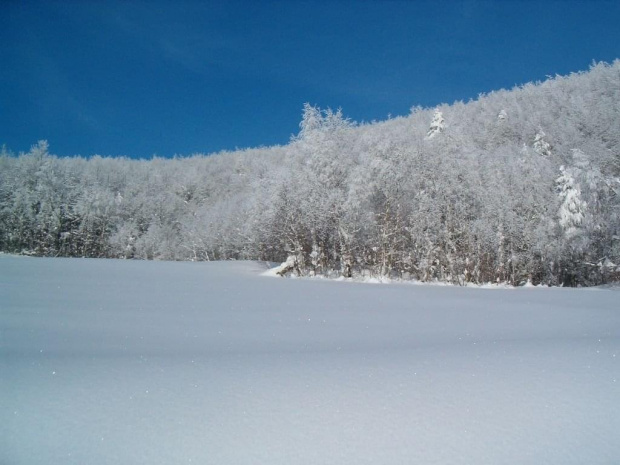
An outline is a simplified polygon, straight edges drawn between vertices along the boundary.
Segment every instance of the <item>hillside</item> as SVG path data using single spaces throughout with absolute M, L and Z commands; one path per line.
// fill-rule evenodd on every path
M 252 259 L 290 262 L 290 272 L 315 275 L 377 275 L 457 283 L 507 282 L 511 284 L 594 285 L 619 278 L 620 253 L 620 60 L 610 64 L 597 64 L 585 72 L 479 96 L 477 100 L 429 109 L 413 108 L 409 116 L 360 125 L 346 119 L 341 112 L 305 105 L 299 132 L 288 145 L 174 159 L 135 160 L 94 157 L 57 158 L 43 141 L 26 153 L 15 157 L 5 151 L 0 158 L 0 251 L 51 256 L 194 260 Z

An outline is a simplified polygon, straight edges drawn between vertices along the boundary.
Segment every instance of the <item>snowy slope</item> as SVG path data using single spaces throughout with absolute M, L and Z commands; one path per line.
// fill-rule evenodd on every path
M 243 262 L 191 263 L 69 259 L 42 259 L 0 256 L 0 463 L 5 464 L 404 464 L 620 464 L 620 292 L 607 290 L 543 289 L 478 289 L 451 287 L 370 284 L 266 278 L 260 264 Z

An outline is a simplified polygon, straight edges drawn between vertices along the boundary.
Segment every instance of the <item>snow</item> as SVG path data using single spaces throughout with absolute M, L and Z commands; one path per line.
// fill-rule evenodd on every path
M 263 264 L 247 262 L 196 263 L 37 258 L 0 256 L 0 464 L 181 464 L 384 464 L 407 463 L 442 464 L 597 464 L 620 463 L 620 315 L 617 290 L 528 288 L 488 290 L 447 286 L 372 285 L 343 281 L 265 278 Z
M 563 200 L 558 213 L 560 225 L 568 236 L 575 234 L 583 222 L 587 205 L 581 198 L 581 190 L 579 184 L 576 183 L 571 169 L 565 169 L 564 166 L 560 166 L 561 176 L 557 178 L 556 182 L 560 191 L 558 196 Z
M 434 137 L 445 129 L 445 121 L 443 115 L 439 110 L 435 110 L 432 121 L 431 122 L 430 127 L 427 133 L 427 138 L 430 139 Z

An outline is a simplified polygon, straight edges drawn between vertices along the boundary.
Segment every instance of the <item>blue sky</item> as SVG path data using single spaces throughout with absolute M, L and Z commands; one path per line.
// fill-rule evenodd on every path
M 610 61 L 620 57 L 620 1 L 405 1 L 312 1 L 124 2 L 104 1 L 29 2 L 6 0 L 0 2 L 0 143 L 15 152 L 26 151 L 39 139 L 48 139 L 53 154 L 145 157 L 182 155 L 286 143 L 297 130 L 304 102 L 343 109 L 345 115 L 356 121 L 384 120 L 390 115 L 406 115 L 414 104 L 429 107 L 441 103 L 476 98 L 478 94 L 589 68 L 592 61 Z

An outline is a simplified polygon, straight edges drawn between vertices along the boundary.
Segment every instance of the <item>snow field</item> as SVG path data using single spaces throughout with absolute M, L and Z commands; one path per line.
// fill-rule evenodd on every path
M 477 289 L 440 286 L 376 285 L 320 280 L 266 278 L 262 264 L 243 262 L 195 263 L 68 259 L 40 259 L 0 256 L 0 464 L 181 464 L 392 464 L 397 463 L 454 464 L 608 464 L 620 462 L 620 315 L 617 291 L 594 289 Z

